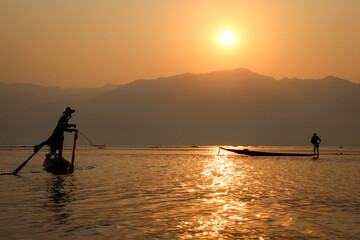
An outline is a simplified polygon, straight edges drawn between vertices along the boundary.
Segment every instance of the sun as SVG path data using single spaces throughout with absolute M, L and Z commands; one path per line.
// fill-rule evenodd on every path
M 221 32 L 219 39 L 221 44 L 225 46 L 229 46 L 233 44 L 235 40 L 235 37 L 233 33 L 229 31 L 227 31 L 222 33 Z

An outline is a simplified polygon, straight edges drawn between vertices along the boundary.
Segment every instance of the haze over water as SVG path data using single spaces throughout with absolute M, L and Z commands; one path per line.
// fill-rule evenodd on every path
M 322 148 L 320 159 L 315 161 L 308 157 L 249 157 L 221 151 L 219 156 L 217 147 L 167 147 L 163 148 L 111 146 L 103 149 L 81 146 L 77 152 L 75 174 L 58 176 L 43 171 L 41 166 L 45 151 L 40 152 L 17 176 L 1 176 L 0 187 L 0 239 L 219 239 L 360 239 L 360 185 L 360 148 Z M 0 147 L 0 172 L 10 172 L 31 154 L 32 148 Z M 302 152 L 311 152 L 311 147 L 257 147 L 261 151 Z M 65 157 L 69 159 L 69 151 L 65 151 Z

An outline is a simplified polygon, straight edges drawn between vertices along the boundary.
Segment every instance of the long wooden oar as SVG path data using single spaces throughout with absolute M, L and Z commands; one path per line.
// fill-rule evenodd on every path
M 16 170 L 12 172 L 13 175 L 17 175 L 17 174 L 27 163 L 40 149 L 41 148 L 37 149 L 36 149 L 32 155 L 19 166 Z
M 72 153 L 72 157 L 71 164 L 70 164 L 68 169 L 67 170 L 68 173 L 72 173 L 74 172 L 74 168 L 75 152 L 76 146 L 78 134 L 78 132 L 75 132 L 73 146 Z

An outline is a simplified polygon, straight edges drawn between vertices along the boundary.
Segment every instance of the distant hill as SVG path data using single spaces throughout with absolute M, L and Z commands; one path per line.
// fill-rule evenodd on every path
M 150 80 L 139 80 L 99 94 L 82 98 L 81 94 L 45 96 L 40 93 L 33 94 L 27 93 L 16 98 L 0 95 L 8 104 L 4 104 L 11 113 L 1 112 L 1 129 L 0 144 L 35 144 L 48 137 L 63 109 L 68 105 L 76 109 L 73 120 L 86 135 L 99 144 L 176 144 L 255 145 L 310 145 L 310 138 L 315 131 L 323 140 L 323 144 L 339 146 L 352 145 L 360 145 L 360 110 L 360 85 L 331 76 L 321 79 L 286 79 L 278 80 L 252 72 L 246 69 L 219 71 L 206 74 L 186 74 Z
M 0 83 L 0 136 L 0 145 L 15 144 L 34 144 L 34 142 L 47 137 L 56 125 L 58 119 L 66 106 L 76 106 L 81 103 L 89 100 L 99 95 L 119 87 L 114 85 L 107 85 L 101 88 L 81 88 L 65 89 L 58 87 L 47 87 L 31 84 L 22 84 L 24 83 L 10 84 Z
M 5 96 L 17 94 L 31 94 L 39 96 L 47 97 L 51 97 L 65 95 L 72 95 L 91 94 L 95 94 L 95 95 L 110 91 L 119 87 L 121 85 L 106 85 L 100 88 L 74 88 L 66 89 L 58 87 L 46 87 L 38 85 L 32 84 L 22 83 L 18 83 L 10 84 L 0 83 L 0 96 Z

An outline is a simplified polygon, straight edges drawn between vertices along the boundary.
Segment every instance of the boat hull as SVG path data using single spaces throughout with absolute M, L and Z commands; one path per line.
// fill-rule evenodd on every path
M 43 163 L 43 165 L 45 170 L 54 174 L 68 174 L 72 172 L 71 163 L 66 160 L 62 157 L 61 158 L 57 156 L 51 156 L 47 155 Z
M 314 154 L 292 153 L 282 153 L 266 152 L 252 151 L 245 149 L 242 150 L 238 149 L 232 149 L 220 147 L 220 149 L 221 149 L 236 153 L 241 154 L 252 156 L 314 156 Z

